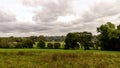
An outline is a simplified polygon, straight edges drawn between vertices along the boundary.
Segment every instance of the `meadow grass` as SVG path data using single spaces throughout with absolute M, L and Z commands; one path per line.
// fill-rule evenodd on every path
M 108 51 L 92 50 L 85 50 L 87 51 L 81 50 L 72 50 L 56 49 L 0 49 L 0 68 L 119 68 L 120 66 L 120 52 L 114 51 Z

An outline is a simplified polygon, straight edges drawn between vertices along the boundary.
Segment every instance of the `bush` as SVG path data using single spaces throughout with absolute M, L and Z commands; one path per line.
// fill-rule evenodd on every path
M 42 40 L 40 40 L 37 45 L 38 48 L 45 48 L 45 42 Z
M 53 49 L 53 45 L 54 47 L 53 43 L 48 43 L 47 46 L 47 48 L 52 49 Z
M 55 49 L 59 49 L 61 44 L 59 43 L 54 43 L 54 47 Z

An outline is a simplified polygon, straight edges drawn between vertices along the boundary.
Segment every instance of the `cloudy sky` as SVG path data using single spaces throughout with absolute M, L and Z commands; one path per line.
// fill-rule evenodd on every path
M 111 22 L 115 24 L 120 24 L 120 1 L 118 0 L 0 0 L 0 35 L 1 37 L 6 36 L 20 36 L 43 35 L 53 35 L 51 36 L 58 35 L 65 35 L 69 32 L 75 32 L 88 31 L 94 33 L 92 34 L 97 34 L 96 29 L 96 27 L 98 27 L 102 24 L 106 23 L 107 22 Z

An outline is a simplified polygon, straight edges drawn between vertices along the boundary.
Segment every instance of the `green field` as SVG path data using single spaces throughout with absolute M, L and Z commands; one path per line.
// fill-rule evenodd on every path
M 119 68 L 120 66 L 120 52 L 111 51 L 89 50 L 86 51 L 82 50 L 70 50 L 54 49 L 0 49 L 0 68 Z

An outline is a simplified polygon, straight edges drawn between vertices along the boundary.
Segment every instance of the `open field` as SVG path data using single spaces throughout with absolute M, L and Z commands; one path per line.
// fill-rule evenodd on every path
M 89 51 L 79 50 L 70 50 L 54 49 L 0 49 L 0 68 L 119 68 L 120 66 L 120 52 L 110 51 L 88 50 Z

